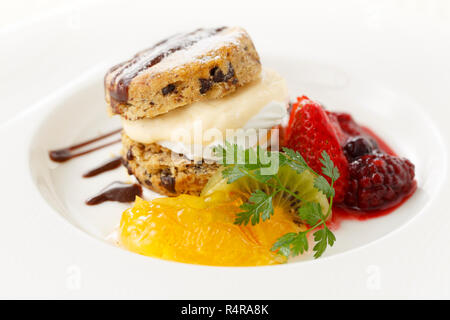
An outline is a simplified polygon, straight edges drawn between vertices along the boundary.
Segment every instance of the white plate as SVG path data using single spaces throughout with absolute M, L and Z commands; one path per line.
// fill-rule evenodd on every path
M 445 168 L 446 164 L 442 158 L 431 158 L 427 156 L 435 151 L 445 152 L 439 133 L 434 129 L 434 125 L 422 108 L 408 97 L 392 92 L 381 86 L 359 79 L 354 79 L 344 72 L 312 62 L 305 62 L 290 58 L 286 55 L 273 58 L 266 63 L 284 74 L 292 88 L 291 92 L 308 93 L 313 98 L 320 98 L 325 105 L 335 106 L 354 115 L 361 122 L 376 130 L 398 153 L 407 157 L 415 164 L 418 183 L 418 190 L 411 199 L 392 214 L 362 223 L 358 221 L 345 221 L 336 233 L 339 241 L 332 249 L 326 251 L 326 255 L 342 252 L 363 246 L 401 227 L 418 214 L 431 202 L 444 178 L 438 168 Z M 105 70 L 100 68 L 99 72 L 87 75 L 79 85 L 72 88 L 72 93 L 65 96 L 52 106 L 33 136 L 30 153 L 30 167 L 33 178 L 41 193 L 52 207 L 73 224 L 99 240 L 109 239 L 120 219 L 121 214 L 129 205 L 125 204 L 107 203 L 97 206 L 86 206 L 84 201 L 95 194 L 113 181 L 131 181 L 124 168 L 89 179 L 81 178 L 84 172 L 119 154 L 120 143 L 93 153 L 62 164 L 53 163 L 48 156 L 48 151 L 85 141 L 121 127 L 119 119 L 111 119 L 106 115 L 103 93 L 103 78 Z M 145 199 L 150 200 L 158 195 L 149 191 L 145 194 Z M 417 131 L 422 132 L 420 139 L 410 139 Z M 104 143 L 117 139 L 117 135 L 99 143 Z M 407 120 L 403 115 L 407 112 L 411 114 Z M 313 74 L 315 79 L 311 80 Z
M 266 27 L 261 19 L 242 19 L 239 14 L 250 8 L 244 8 L 231 18 L 220 15 L 217 22 L 199 15 L 197 25 L 238 24 L 248 28 L 254 38 L 264 64 L 280 71 L 288 80 L 292 96 L 306 94 L 335 110 L 349 111 L 359 121 L 374 129 L 400 154 L 410 158 L 415 165 L 419 189 L 407 203 L 391 215 L 364 222 L 346 221 L 337 232 L 337 242 L 324 258 L 314 261 L 300 261 L 277 267 L 239 268 L 204 267 L 168 262 L 136 255 L 115 247 L 103 240 L 113 229 L 126 205 L 110 203 L 94 207 L 84 206 L 83 201 L 111 181 L 128 179 L 124 170 L 116 170 L 91 179 L 82 179 L 81 174 L 118 151 L 118 145 L 61 165 L 50 162 L 46 154 L 49 149 L 68 145 L 116 127 L 118 121 L 107 117 L 103 100 L 102 75 L 118 56 L 109 43 L 117 37 L 128 40 L 118 50 L 123 52 L 145 46 L 168 34 L 175 27 L 183 29 L 196 27 L 186 21 L 176 21 L 158 34 L 148 22 L 137 17 L 129 21 L 125 10 L 120 16 L 132 26 L 147 26 L 147 30 L 122 27 L 131 34 L 126 38 L 122 28 L 114 36 L 106 32 L 111 23 L 107 18 L 97 20 L 92 17 L 93 8 L 79 14 L 85 18 L 76 34 L 91 40 L 94 24 L 105 48 L 96 47 L 109 62 L 92 61 L 91 68 L 56 92 L 8 120 L 0 128 L 4 150 L 0 163 L 3 170 L 2 197 L 6 200 L 0 232 L 1 248 L 7 258 L 2 265 L 0 295 L 20 297 L 173 297 L 272 298 L 441 296 L 448 295 L 449 252 L 445 245 L 450 239 L 446 232 L 450 220 L 445 211 L 448 192 L 448 117 L 449 63 L 445 58 L 450 54 L 448 29 L 437 28 L 444 20 L 431 24 L 415 22 L 415 10 L 402 8 L 402 28 L 397 27 L 394 7 L 382 15 L 377 7 L 353 7 L 353 12 L 331 10 L 332 4 L 322 5 L 301 5 L 291 10 L 276 9 L 270 17 L 276 22 Z M 51 55 L 55 66 L 73 59 L 75 65 L 84 65 L 85 59 L 69 53 L 65 56 Z M 99 8 L 109 16 L 119 15 L 120 7 Z M 52 37 L 75 37 L 64 30 Z M 39 87 L 46 88 L 47 78 L 41 74 Z M 50 29 L 52 20 L 38 26 Z M 148 42 L 141 39 L 145 33 L 150 33 Z M 10 94 L 20 96 L 19 88 Z

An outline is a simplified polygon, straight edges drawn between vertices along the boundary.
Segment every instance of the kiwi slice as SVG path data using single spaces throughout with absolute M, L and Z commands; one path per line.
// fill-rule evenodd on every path
M 314 187 L 314 180 L 315 176 L 311 172 L 307 170 L 299 174 L 289 166 L 285 165 L 279 169 L 277 175 L 284 187 L 298 195 L 302 202 L 285 191 L 278 192 L 273 200 L 273 205 L 280 207 L 291 212 L 297 217 L 297 209 L 305 202 L 318 202 L 321 206 L 324 215 L 330 206 L 326 196 L 320 191 Z M 216 192 L 235 192 L 241 194 L 245 197 L 249 197 L 251 193 L 257 190 L 261 190 L 269 194 L 272 193 L 272 187 L 258 181 L 249 177 L 243 177 L 230 184 L 227 183 L 227 179 L 223 178 L 221 170 L 220 170 L 212 176 L 202 191 L 202 196 L 208 196 Z

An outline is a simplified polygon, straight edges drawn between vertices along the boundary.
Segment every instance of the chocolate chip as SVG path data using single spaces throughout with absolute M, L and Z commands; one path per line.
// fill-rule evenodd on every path
M 130 161 L 134 159 L 134 157 L 131 147 L 127 152 L 126 159 Z
M 228 81 L 229 80 L 235 76 L 235 72 L 233 67 L 231 63 L 229 63 L 228 70 L 228 71 L 224 78 L 224 81 Z
M 161 182 L 162 186 L 168 190 L 170 192 L 175 193 L 175 179 L 172 175 L 168 174 L 170 175 L 161 175 Z
M 127 171 L 129 175 L 132 175 L 133 174 L 132 170 L 129 165 L 128 161 L 126 159 L 122 158 L 122 163 L 125 168 L 127 168 Z
M 171 93 L 175 90 L 175 86 L 174 84 L 170 84 L 168 85 L 162 89 L 162 93 L 164 96 Z
M 152 186 L 152 182 L 151 181 L 147 179 L 147 180 L 144 181 L 146 185 L 151 186 Z
M 225 76 L 221 69 L 219 67 L 215 67 L 210 70 L 210 74 L 212 77 L 214 82 L 223 82 L 225 78 Z
M 214 75 L 219 68 L 220 67 L 215 66 L 217 67 L 212 67 L 214 68 L 210 69 L 210 75 L 213 76 L 214 76 Z
M 212 81 L 208 79 L 201 78 L 199 79 L 200 83 L 200 93 L 203 94 L 204 94 L 211 89 L 212 85 Z

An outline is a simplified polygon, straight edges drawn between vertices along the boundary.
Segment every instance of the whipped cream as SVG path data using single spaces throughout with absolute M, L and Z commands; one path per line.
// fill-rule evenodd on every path
M 275 102 L 271 102 L 265 106 L 243 126 L 243 130 L 234 136 L 245 136 L 248 130 L 253 129 L 257 130 L 260 129 L 269 129 L 280 124 L 288 117 L 286 103 Z M 199 145 L 188 144 L 178 141 L 176 142 L 168 140 L 162 141 L 158 141 L 158 144 L 177 153 L 182 154 L 187 158 L 191 160 L 199 158 L 195 154 L 197 150 L 201 150 L 198 148 L 202 148 L 202 158 L 210 160 L 214 160 L 214 156 L 212 156 L 212 149 L 219 145 L 223 145 L 223 139 L 221 140 L 216 140 L 205 146 L 203 145 L 197 146 Z M 254 147 L 254 145 L 247 145 L 247 147 Z
M 245 130 L 254 129 L 269 129 L 282 123 L 287 116 L 288 91 L 285 80 L 276 72 L 268 69 L 264 69 L 260 79 L 253 82 L 239 89 L 235 92 L 223 98 L 193 103 L 188 106 L 182 107 L 151 119 L 146 119 L 134 121 L 122 120 L 124 131 L 132 140 L 146 144 L 151 143 L 157 143 L 177 153 L 181 153 L 190 159 L 194 159 L 194 153 L 202 148 L 207 149 L 223 142 L 225 138 L 229 138 L 230 131 L 241 129 Z

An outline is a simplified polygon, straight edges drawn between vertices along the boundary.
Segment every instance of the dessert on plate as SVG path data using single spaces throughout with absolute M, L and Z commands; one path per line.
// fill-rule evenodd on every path
M 224 137 L 228 129 L 269 129 L 279 124 L 286 115 L 288 96 L 284 79 L 274 71 L 262 69 L 259 56 L 247 32 L 240 27 L 213 29 L 199 29 L 193 32 L 175 35 L 159 42 L 152 47 L 137 54 L 131 59 L 112 68 L 105 76 L 106 99 L 110 113 L 121 115 L 124 130 L 122 139 L 124 164 L 143 186 L 164 195 L 173 196 L 181 194 L 199 195 L 209 178 L 220 168 L 209 152 L 220 141 L 203 138 L 209 132 Z M 199 129 L 201 138 L 194 139 Z M 195 153 L 196 147 L 200 152 Z
M 362 220 L 390 213 L 412 196 L 417 187 L 414 165 L 407 159 L 399 156 L 370 129 L 357 123 L 350 114 L 330 111 L 317 102 L 303 95 L 290 103 L 286 82 L 277 72 L 263 67 L 252 40 L 244 29 L 237 27 L 223 27 L 178 34 L 161 41 L 110 69 L 104 77 L 105 93 L 109 114 L 121 116 L 123 128 L 75 146 L 50 152 L 51 160 L 63 162 L 119 141 L 109 142 L 86 151 L 76 151 L 91 143 L 121 132 L 122 154 L 84 175 L 89 177 L 117 168 L 121 162 L 137 180 L 138 184 L 113 183 L 86 203 L 97 204 L 107 201 L 136 202 L 123 213 L 118 230 L 118 243 L 121 247 L 143 255 L 186 263 L 226 266 L 249 266 L 278 264 L 298 255 L 310 254 L 317 258 L 336 242 L 335 231 L 341 219 L 348 218 Z M 145 201 L 141 185 L 166 197 Z

